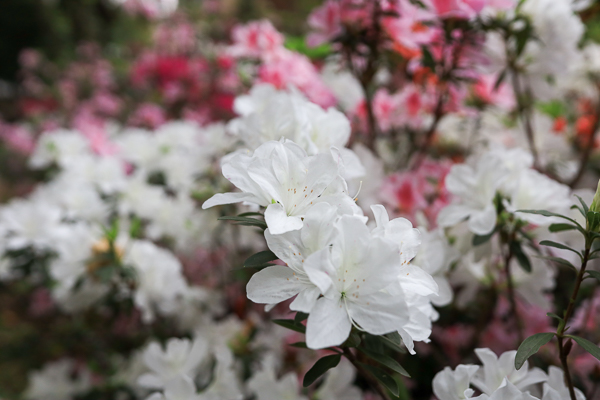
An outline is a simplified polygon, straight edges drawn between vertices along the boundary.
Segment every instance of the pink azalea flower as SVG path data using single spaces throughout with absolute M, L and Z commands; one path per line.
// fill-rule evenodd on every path
M 284 36 L 274 28 L 270 21 L 266 20 L 262 20 L 249 23 L 245 25 L 239 25 L 233 28 L 232 33 L 233 44 L 230 48 L 231 54 L 237 57 L 255 57 L 260 58 L 265 56 L 282 48 L 284 41 Z

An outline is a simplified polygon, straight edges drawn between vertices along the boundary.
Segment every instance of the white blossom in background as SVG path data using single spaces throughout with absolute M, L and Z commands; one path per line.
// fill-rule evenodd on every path
M 24 395 L 27 400 L 64 400 L 85 392 L 91 388 L 92 384 L 91 374 L 86 368 L 77 368 L 75 362 L 70 359 L 62 359 L 57 361 L 48 363 L 39 371 L 34 371 L 29 374 L 29 383 Z M 73 379 L 73 373 L 77 375 Z
M 141 375 L 137 382 L 142 386 L 150 388 L 163 388 L 171 381 L 184 378 L 194 378 L 197 371 L 200 365 L 206 356 L 208 351 L 208 345 L 206 341 L 199 338 L 193 340 L 172 338 L 168 340 L 164 349 L 159 344 L 155 342 L 150 343 L 145 350 L 143 356 L 144 362 L 151 372 Z
M 576 60 L 580 57 L 578 46 L 584 32 L 584 26 L 580 18 L 573 10 L 571 0 L 525 0 L 519 10 L 519 13 L 530 17 L 538 40 L 529 40 L 519 61 L 526 66 L 526 81 L 538 98 L 545 100 L 554 97 L 558 94 L 549 82 L 549 80 L 559 81 L 562 77 L 571 73 L 577 64 Z M 560 33 L 555 27 L 561 26 Z
M 270 140 L 289 139 L 304 149 L 309 156 L 330 151 L 333 146 L 343 160 L 343 169 L 340 174 L 346 179 L 354 179 L 365 175 L 365 170 L 356 154 L 351 150 L 344 147 L 349 141 L 351 130 L 350 122 L 346 116 L 335 108 L 324 109 L 316 104 L 310 102 L 295 90 L 287 91 L 278 90 L 268 84 L 258 84 L 251 89 L 248 95 L 237 96 L 234 103 L 234 110 L 242 116 L 229 122 L 228 128 L 252 150 Z
M 492 400 L 561 400 L 569 398 L 568 390 L 565 384 L 563 371 L 558 367 L 550 366 L 548 374 L 538 368 L 529 369 L 526 361 L 520 370 L 516 370 L 514 366 L 516 351 L 508 351 L 497 357 L 490 349 L 475 349 L 476 354 L 483 363 L 482 367 L 474 365 L 459 365 L 454 371 L 447 367 L 435 375 L 433 382 L 433 390 L 438 400 L 461 400 L 465 399 Z M 585 400 L 585 396 L 576 388 L 577 400 Z M 473 397 L 474 392 L 471 385 L 483 393 L 477 397 Z
M 182 273 L 182 267 L 180 262 L 171 252 L 160 248 L 148 241 L 134 240 L 129 245 L 123 257 L 123 263 L 134 268 L 138 283 L 134 295 L 134 303 L 142 310 L 142 317 L 145 322 L 151 322 L 155 317 L 155 313 L 172 314 L 176 312 L 177 298 L 183 296 L 188 287 Z
M 438 218 L 438 224 L 443 227 L 452 226 L 468 218 L 468 226 L 470 231 L 479 235 L 486 235 L 492 231 L 496 223 L 497 214 L 494 199 L 497 191 L 507 177 L 507 172 L 499 163 L 497 158 L 484 155 L 466 164 L 455 164 L 446 178 L 445 183 L 448 191 L 454 195 L 457 200 L 440 211 Z

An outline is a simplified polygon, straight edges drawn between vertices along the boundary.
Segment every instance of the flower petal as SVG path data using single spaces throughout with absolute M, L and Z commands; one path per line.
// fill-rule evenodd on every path
M 310 313 L 307 321 L 306 338 L 307 346 L 312 349 L 321 349 L 342 344 L 348 338 L 351 328 L 351 323 L 345 308 L 340 300 L 337 301 L 322 297 L 317 302 Z

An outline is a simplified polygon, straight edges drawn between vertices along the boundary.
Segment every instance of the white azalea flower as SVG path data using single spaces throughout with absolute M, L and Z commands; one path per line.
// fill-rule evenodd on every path
M 363 397 L 361 391 L 353 385 L 356 373 L 356 370 L 348 360 L 342 358 L 339 364 L 335 368 L 328 371 L 322 384 L 315 393 L 315 397 L 318 399 L 337 400 L 361 400 Z
M 89 143 L 83 135 L 75 131 L 60 129 L 42 135 L 37 142 L 36 147 L 29 160 L 29 165 L 33 168 L 44 168 L 48 167 L 54 163 L 62 167 L 83 154 L 91 154 L 91 149 Z
M 196 388 L 192 380 L 188 376 L 184 376 L 168 381 L 164 386 L 164 393 L 154 393 L 145 400 L 199 400 L 202 398 L 196 393 Z
M 334 223 L 338 216 L 338 209 L 326 203 L 318 203 L 308 210 L 304 219 L 304 227 L 300 230 L 287 232 L 280 235 L 271 235 L 269 228 L 265 232 L 268 248 L 281 260 L 285 262 L 287 266 L 274 266 L 268 267 L 253 275 L 247 286 L 248 298 L 256 303 L 275 304 L 297 295 L 296 299 L 290 304 L 290 309 L 309 313 L 321 292 L 319 288 L 311 282 L 304 269 L 304 262 L 311 254 L 328 246 L 333 240 L 334 232 Z
M 42 370 L 29 373 L 29 383 L 24 396 L 26 399 L 35 400 L 62 400 L 71 398 L 76 395 L 82 393 L 91 388 L 91 375 L 89 371 L 85 369 L 79 369 L 77 372 L 77 378 L 73 380 L 73 374 L 76 370 L 76 366 L 74 361 L 70 359 L 61 359 L 61 360 L 49 363 L 44 366 Z
M 473 376 L 478 370 L 480 366 L 472 365 L 458 365 L 454 371 L 449 367 L 445 367 L 443 371 L 438 372 L 435 376 L 432 383 L 433 391 L 439 400 L 458 400 L 471 399 L 473 398 L 474 390 L 470 388 L 471 380 Z
M 548 377 L 541 369 L 537 368 L 528 369 L 528 361 L 524 363 L 521 369 L 517 370 L 514 366 L 516 351 L 510 351 L 503 353 L 499 358 L 492 350 L 485 348 L 475 349 L 476 354 L 483 364 L 483 366 L 475 375 L 472 380 L 473 385 L 482 391 L 482 392 L 491 396 L 496 390 L 502 386 L 505 379 L 511 386 L 513 385 L 520 390 L 525 390 L 538 383 L 547 381 Z
M 569 187 L 554 180 L 543 174 L 531 169 L 527 169 L 519 175 L 515 189 L 510 195 L 510 200 L 505 203 L 507 210 L 513 212 L 520 210 L 545 210 L 565 215 L 569 214 L 569 209 L 572 204 Z M 541 215 L 525 213 L 518 213 L 518 218 L 536 225 L 544 226 L 561 221 L 561 219 L 554 217 L 546 217 Z
M 446 178 L 445 183 L 449 192 L 456 196 L 457 201 L 444 208 L 438 216 L 438 224 L 443 227 L 452 226 L 463 220 L 468 218 L 468 226 L 471 232 L 480 235 L 485 235 L 492 231 L 496 223 L 497 215 L 493 200 L 498 189 L 506 178 L 507 172 L 494 156 L 482 155 L 474 165 L 464 164 L 454 165 Z
M 143 320 L 150 323 L 154 318 L 155 309 L 166 314 L 174 313 L 177 302 L 177 297 L 182 296 L 187 289 L 187 285 L 183 277 L 181 262 L 170 252 L 160 248 L 148 241 L 134 240 L 126 251 L 122 261 L 126 265 L 130 265 L 135 269 L 138 282 L 134 296 L 135 304 L 141 309 Z
M 304 267 L 310 279 L 323 293 L 323 297 L 318 299 L 308 318 L 306 336 L 308 347 L 315 349 L 338 345 L 346 340 L 353 324 L 374 335 L 380 335 L 398 330 L 408 318 L 408 309 L 403 296 L 394 296 L 382 291 L 398 278 L 398 254 L 395 246 L 385 239 L 374 237 L 361 219 L 353 216 L 342 216 L 335 224 L 336 231 L 332 246 L 314 253 L 305 260 Z
M 250 392 L 256 395 L 257 400 L 271 400 L 275 399 L 296 400 L 307 400 L 307 398 L 299 393 L 299 389 L 298 378 L 295 373 L 291 372 L 285 375 L 278 380 L 275 375 L 275 372 L 271 363 L 267 363 L 258 373 L 254 374 L 248 382 L 248 388 Z
M 542 400 L 561 400 L 570 398 L 569 390 L 565 384 L 564 371 L 560 368 L 551 365 L 548 370 L 548 380 L 544 383 Z M 584 394 L 579 389 L 575 388 L 576 400 L 585 400 L 586 398 Z
M 144 352 L 143 358 L 146 365 L 151 371 L 139 377 L 138 382 L 141 386 L 149 388 L 163 388 L 170 382 L 177 379 L 188 378 L 193 378 L 198 368 L 206 356 L 208 349 L 207 342 L 198 337 L 192 342 L 187 339 L 183 339 L 171 338 L 166 344 L 164 351 L 159 344 L 155 342 L 150 343 Z M 175 385 L 179 388 L 185 387 L 185 384 Z
M 310 207 L 316 202 L 325 201 L 333 203 L 352 201 L 346 193 L 348 188 L 338 175 L 338 164 L 330 152 L 308 157 L 305 151 L 291 141 L 270 141 L 257 148 L 251 156 L 240 153 L 234 154 L 224 160 L 222 165 L 223 175 L 242 191 L 241 193 L 216 194 L 203 204 L 204 209 L 218 205 L 235 203 L 244 201 L 266 207 L 265 219 L 271 233 L 276 235 L 299 229 L 303 226 L 302 219 Z

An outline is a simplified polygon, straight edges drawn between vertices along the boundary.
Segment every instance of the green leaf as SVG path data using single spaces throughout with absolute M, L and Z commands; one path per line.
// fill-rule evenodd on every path
M 306 349 L 308 348 L 306 343 L 304 342 L 296 342 L 289 345 L 289 346 Z
M 305 375 L 303 381 L 303 386 L 306 387 L 310 386 L 313 383 L 326 372 L 330 369 L 336 367 L 339 363 L 341 359 L 341 355 L 339 354 L 332 355 L 326 356 L 318 360 Z
M 564 231 L 573 230 L 577 229 L 577 227 L 573 225 L 565 223 L 557 223 L 555 224 L 551 224 L 548 228 L 550 232 L 559 232 Z
M 586 271 L 589 275 L 590 276 L 596 279 L 600 282 L 600 272 L 591 270 L 587 270 L 589 271 Z
M 549 317 L 556 319 L 560 321 L 564 320 L 563 319 L 563 318 L 554 313 L 550 312 L 549 311 L 546 315 Z
M 521 242 L 513 241 L 510 244 L 510 248 L 520 265 L 526 272 L 530 273 L 532 269 L 530 261 L 528 257 L 524 252 L 520 243 Z
M 573 269 L 577 272 L 577 268 L 570 262 L 569 261 L 559 257 L 549 256 L 536 256 L 536 258 L 545 259 L 556 263 Z
M 359 334 L 357 332 L 353 331 L 352 331 L 349 336 L 347 340 L 342 344 L 342 347 L 357 347 L 359 346 L 361 342 L 361 338 Z
M 540 242 L 540 245 L 557 248 L 559 249 L 568 250 L 573 252 L 578 255 L 579 255 L 580 258 L 583 258 L 581 254 L 577 251 L 563 244 L 556 242 L 548 240 L 544 240 Z
M 411 377 L 409 373 L 395 360 L 391 357 L 387 355 L 377 353 L 364 348 L 358 348 L 359 351 L 366 355 L 370 358 L 398 373 L 402 375 L 410 378 Z
M 271 261 L 278 259 L 278 258 L 274 253 L 269 250 L 265 250 L 257 253 L 251 256 L 245 260 L 244 264 L 243 264 L 245 268 L 254 268 L 263 267 Z
M 247 212 L 239 214 L 238 213 L 237 217 L 244 217 L 255 216 L 259 216 L 264 218 L 264 215 L 262 213 L 258 212 Z
M 435 68 L 436 63 L 430 51 L 426 46 L 421 46 L 422 52 L 422 59 L 421 61 L 423 66 L 429 68 L 433 71 Z
M 548 211 L 544 210 L 517 210 L 516 212 L 526 213 L 533 214 L 542 215 L 548 217 L 556 217 L 564 219 L 572 222 L 576 224 L 577 225 L 579 225 L 574 219 L 567 217 L 563 215 Z
M 547 343 L 554 337 L 555 333 L 538 333 L 527 338 L 522 342 L 517 351 L 515 358 L 515 367 L 518 371 L 520 369 L 528 358 L 537 353 L 541 346 Z
M 233 216 L 223 216 L 218 218 L 218 220 L 223 220 L 237 222 L 238 225 L 252 226 L 256 226 L 262 229 L 266 229 L 267 227 L 266 223 L 263 221 L 258 219 L 245 217 Z
M 387 347 L 395 351 L 400 352 L 404 352 L 405 350 L 403 346 L 402 347 L 402 342 L 397 333 L 398 332 L 394 332 L 398 337 L 395 336 L 390 334 L 386 335 L 377 336 L 373 336 L 374 338 Z
M 493 235 L 494 235 L 495 231 L 495 228 L 493 231 L 486 235 L 474 235 L 472 239 L 472 245 L 475 247 L 483 244 L 490 240 Z
M 380 382 L 395 396 L 399 396 L 399 389 L 397 384 L 393 377 L 388 374 L 384 371 L 376 367 L 366 364 L 358 362 L 359 364 L 365 368 L 369 372 Z
M 291 330 L 301 333 L 305 333 L 307 328 L 303 325 L 296 323 L 292 320 L 278 319 L 274 319 L 276 320 L 272 320 L 272 322 L 278 325 Z
M 299 324 L 300 323 L 308 318 L 308 314 L 301 312 L 297 312 L 294 318 L 294 321 Z
M 590 341 L 586 339 L 579 337 L 571 335 L 564 335 L 567 337 L 571 338 L 585 350 L 590 354 L 599 360 L 600 360 L 600 349 L 597 345 Z
M 584 216 L 589 212 L 589 208 L 588 206 L 583 199 L 579 196 L 575 194 L 576 198 L 577 197 L 581 204 L 582 208 L 585 213 Z

